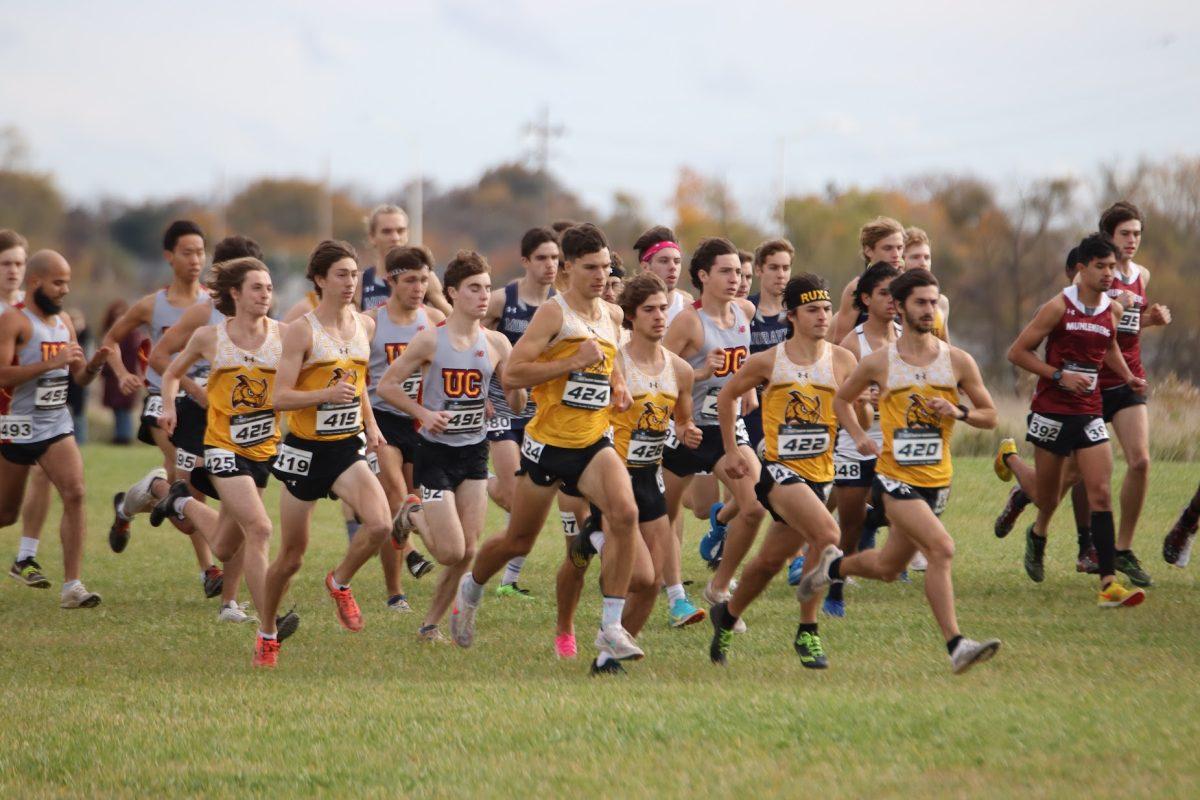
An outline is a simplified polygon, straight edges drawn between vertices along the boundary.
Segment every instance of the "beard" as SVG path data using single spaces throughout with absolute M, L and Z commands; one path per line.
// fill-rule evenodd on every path
M 928 333 L 933 330 L 935 322 L 934 318 L 926 319 L 922 317 L 916 317 L 905 312 L 904 317 L 905 325 L 916 332 L 921 333 Z
M 55 302 L 45 295 L 40 286 L 33 291 L 32 295 L 34 303 L 41 312 L 48 316 L 58 314 L 62 312 L 63 308 L 62 304 Z

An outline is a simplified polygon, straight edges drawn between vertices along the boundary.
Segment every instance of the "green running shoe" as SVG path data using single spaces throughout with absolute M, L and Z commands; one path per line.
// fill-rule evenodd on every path
M 528 589 L 521 587 L 515 582 L 508 584 L 501 584 L 497 589 L 495 593 L 498 597 L 511 597 L 529 601 L 535 600 Z
M 794 647 L 801 660 L 802 666 L 811 669 L 826 669 L 828 665 L 828 660 L 823 648 L 819 635 L 813 632 L 798 630 L 794 643 Z
M 1047 540 L 1043 537 L 1035 537 L 1032 523 L 1026 531 L 1026 545 L 1024 559 L 1024 568 L 1030 579 L 1039 583 L 1044 581 L 1044 554 Z
M 40 565 L 31 557 L 13 563 L 10 569 L 10 577 L 29 587 L 45 589 L 50 587 L 51 583 L 40 571 Z
M 1131 549 L 1123 553 L 1117 553 L 1115 561 L 1116 570 L 1127 575 L 1133 585 L 1143 588 L 1153 586 L 1151 577 L 1142 567 L 1138 559 Z

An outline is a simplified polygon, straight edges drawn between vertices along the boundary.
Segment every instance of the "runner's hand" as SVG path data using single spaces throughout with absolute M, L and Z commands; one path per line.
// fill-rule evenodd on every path
M 715 372 L 723 367 L 725 363 L 725 355 L 723 350 L 719 349 L 713 349 L 707 356 L 702 366 L 700 379 L 706 379 L 711 377 Z
M 861 437 L 855 440 L 856 448 L 861 455 L 872 457 L 878 457 L 880 454 L 880 448 L 877 443 L 864 433 Z
M 1093 378 L 1083 373 L 1068 371 L 1063 371 L 1059 384 L 1064 390 L 1078 394 L 1086 394 L 1090 392 L 1093 385 Z
M 419 418 L 422 427 L 434 434 L 442 433 L 446 428 L 450 420 L 450 413 L 443 411 L 432 411 L 422 408 L 419 411 Z
M 734 480 L 746 477 L 749 473 L 749 465 L 745 457 L 740 450 L 734 450 L 723 455 L 724 464 L 724 468 L 728 476 Z
M 143 380 L 140 376 L 126 372 L 118 378 L 120 391 L 126 395 L 132 395 L 139 391 L 143 386 Z
M 170 436 L 174 434 L 177 423 L 177 415 L 173 408 L 169 410 L 164 408 L 163 412 L 157 419 L 157 426 L 164 431 Z
M 928 400 L 928 406 L 938 414 L 944 417 L 949 417 L 958 420 L 959 412 L 958 407 L 941 397 L 935 397 Z
M 1150 306 L 1146 313 L 1144 324 L 1151 326 L 1164 326 L 1170 324 L 1172 317 L 1169 307 L 1157 303 Z
M 356 388 L 353 383 L 343 380 L 326 389 L 325 402 L 343 404 L 353 402 L 356 398 Z
M 677 432 L 677 439 L 690 449 L 694 449 L 700 446 L 703 438 L 703 433 L 693 422 L 689 420 L 681 433 Z
M 66 367 L 70 364 L 84 362 L 85 358 L 83 349 L 76 343 L 70 342 L 60 349 L 49 361 L 53 369 L 58 369 Z
M 603 362 L 604 358 L 604 354 L 598 343 L 593 339 L 588 339 L 580 344 L 574 358 L 575 369 L 579 369 Z
M 1145 395 L 1148 387 L 1148 382 L 1143 378 L 1134 377 L 1127 383 L 1137 395 Z
M 366 447 L 369 452 L 378 453 L 379 448 L 385 443 L 381 433 L 377 425 L 367 425 L 364 430 Z

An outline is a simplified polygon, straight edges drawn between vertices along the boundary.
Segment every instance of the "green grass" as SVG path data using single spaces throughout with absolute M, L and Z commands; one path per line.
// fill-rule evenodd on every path
M 4 796 L 510 796 L 913 796 L 1197 796 L 1200 792 L 1200 599 L 1195 572 L 1167 569 L 1158 555 L 1162 536 L 1200 476 L 1193 464 L 1158 464 L 1137 550 L 1157 581 L 1146 604 L 1135 610 L 1101 611 L 1094 606 L 1094 581 L 1075 574 L 1069 511 L 1055 520 L 1045 584 L 1031 585 L 1020 568 L 1021 536 L 996 541 L 990 523 L 1005 494 L 985 459 L 960 459 L 946 522 L 959 543 L 955 574 L 963 632 L 1005 640 L 997 659 L 965 676 L 954 677 L 916 578 L 912 584 L 859 584 L 847 590 L 849 617 L 821 624 L 833 666 L 823 675 L 804 671 L 790 646 L 798 609 L 781 576 L 747 615 L 751 631 L 736 640 L 731 665 L 723 671 L 707 663 L 708 626 L 668 631 L 660 604 L 642 641 L 649 656 L 621 680 L 589 680 L 585 673 L 598 606 L 593 573 L 580 614 L 581 660 L 562 664 L 553 657 L 553 574 L 561 554 L 561 533 L 548 527 L 527 565 L 524 580 L 539 596 L 527 605 L 489 595 L 481 611 L 478 644 L 471 650 L 421 648 L 413 638 L 419 615 L 385 615 L 380 570 L 373 562 L 354 581 L 367 629 L 351 635 L 338 627 L 320 581 L 344 550 L 345 536 L 335 504 L 321 504 L 309 557 L 291 593 L 304 622 L 273 673 L 251 671 L 252 628 L 217 624 L 217 602 L 202 597 L 190 546 L 173 528 L 152 529 L 139 517 L 129 549 L 119 557 L 107 549 L 108 497 L 152 465 L 152 450 L 87 447 L 90 523 L 85 579 L 105 600 L 96 611 L 61 611 L 54 591 L 33 591 L 6 580 L 0 590 L 0 792 Z M 700 523 L 690 521 L 684 575 L 700 582 L 708 576 L 694 550 Z M 49 534 L 40 560 L 57 585 L 62 572 L 56 535 Z M 408 582 L 413 606 L 423 609 L 433 581 Z M 8 529 L 3 547 L 15 551 L 17 528 Z

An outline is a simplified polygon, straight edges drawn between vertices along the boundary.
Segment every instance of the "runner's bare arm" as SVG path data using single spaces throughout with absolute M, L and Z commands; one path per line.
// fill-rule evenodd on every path
M 434 413 L 425 408 L 405 391 L 402 384 L 415 372 L 425 370 L 436 350 L 437 334 L 435 330 L 426 330 L 417 333 L 402 353 L 390 364 L 381 377 L 379 384 L 376 388 L 377 394 L 394 407 L 418 421 L 424 426 L 433 429 L 438 428 L 433 423 Z
M 19 311 L 11 309 L 0 315 L 0 366 L 0 388 L 11 388 L 26 382 L 46 372 L 67 366 L 72 360 L 81 357 L 82 351 L 77 344 L 73 342 L 59 351 L 53 358 L 25 365 L 15 365 L 16 355 L 20 347 L 32 334 L 32 327 L 25 315 Z
M 75 383 L 81 388 L 89 385 L 101 371 L 106 362 L 111 350 L 107 345 L 101 345 L 90 359 L 86 359 L 86 354 L 80 349 L 81 358 L 72 362 L 71 371 L 71 376 Z M 61 318 L 68 329 L 72 343 L 78 344 L 78 337 L 71 317 L 64 313 Z
M 182 351 L 171 360 L 162 374 L 162 382 L 161 386 L 163 410 L 158 422 L 159 427 L 173 434 L 176 422 L 176 398 L 181 382 L 186 376 L 187 372 L 195 362 L 203 358 L 210 360 L 215 357 L 216 343 L 216 329 L 211 326 L 202 326 L 187 342 Z
M 838 388 L 833 402 L 835 414 L 839 423 L 850 435 L 858 447 L 859 451 L 865 455 L 878 452 L 878 448 L 869 439 L 854 405 L 872 383 L 880 384 L 886 379 L 887 349 L 882 349 L 868 355 L 859 362 L 855 368 Z
M 322 389 L 305 391 L 294 389 L 300 369 L 312 345 L 311 325 L 289 325 L 282 335 L 282 351 L 277 370 L 274 391 L 274 405 L 277 410 L 284 411 L 315 406 L 323 402 L 351 402 L 355 396 L 354 386 L 346 380 Z
M 211 317 L 212 303 L 199 303 L 186 309 L 177 323 L 166 330 L 152 349 L 148 361 L 149 366 L 161 374 L 164 374 L 174 355 L 182 351 L 195 332 L 207 324 Z M 180 378 L 180 386 L 195 400 L 200 401 L 206 390 L 185 374 Z
M 1007 352 L 1007 358 L 1014 365 L 1038 376 L 1051 379 L 1056 370 L 1037 355 L 1037 350 L 1054 329 L 1066 311 L 1065 302 L 1059 295 L 1043 305 L 1032 320 L 1019 335 Z
M 481 323 L 486 329 L 495 330 L 503 313 L 505 302 L 505 289 L 501 288 L 492 291 L 489 297 L 489 302 L 488 309 L 484 318 Z
M 859 280 L 855 276 L 844 288 L 839 301 L 839 307 L 832 321 L 829 340 L 836 343 L 841 341 L 854 327 L 854 322 L 857 318 L 857 310 L 854 304 L 854 295 Z
M 290 323 L 299 319 L 314 309 L 306 293 L 306 295 L 288 310 L 280 322 L 286 323 Z
M 446 298 L 441 282 L 436 273 L 430 271 L 429 283 L 425 299 L 426 304 L 435 308 L 445 315 L 449 315 L 451 311 L 450 305 Z
M 739 399 L 749 392 L 769 381 L 775 357 L 774 348 L 750 356 L 722 387 L 717 398 L 718 417 L 726 455 L 737 450 L 737 435 L 736 431 L 737 415 L 735 408 Z
M 694 384 L 693 370 L 687 362 L 677 355 L 668 351 L 667 356 L 670 360 L 676 375 L 677 396 L 674 415 L 676 438 L 686 446 L 693 449 L 700 445 L 703 434 L 695 424 L 693 418 L 693 403 L 691 394 Z
M 557 302 L 543 303 L 534 314 L 525 332 L 514 346 L 508 360 L 501 385 L 506 390 L 517 388 L 531 388 L 600 361 L 603 352 L 594 340 L 588 340 L 581 343 L 577 352 L 574 356 L 549 362 L 536 362 L 560 329 L 562 322 L 562 310 Z

